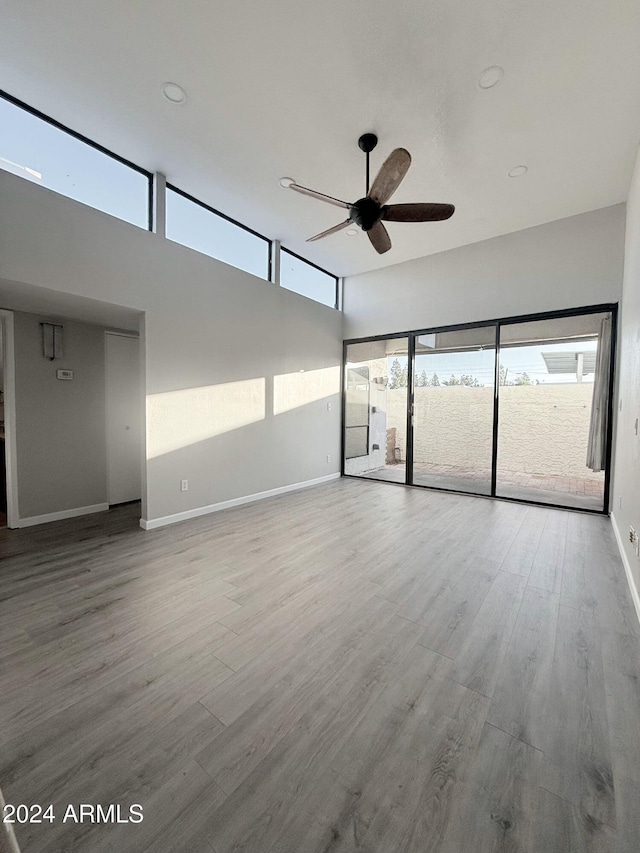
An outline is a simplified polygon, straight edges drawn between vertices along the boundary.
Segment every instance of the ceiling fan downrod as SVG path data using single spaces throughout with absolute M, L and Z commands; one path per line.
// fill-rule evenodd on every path
M 366 156 L 366 188 L 365 195 L 368 195 L 370 187 L 370 153 L 376 146 L 378 142 L 378 136 L 372 133 L 366 133 L 359 137 L 358 144 L 361 150 L 365 152 Z

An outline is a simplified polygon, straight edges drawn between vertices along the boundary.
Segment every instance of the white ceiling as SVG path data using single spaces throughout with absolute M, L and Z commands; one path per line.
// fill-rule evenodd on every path
M 401 0 L 270 0 L 111 0 L 4 0 L 0 13 L 0 84 L 5 90 L 147 169 L 163 171 L 174 184 L 337 274 L 345 275 L 385 266 L 623 201 L 626 197 L 640 129 L 640 4 L 635 0 L 562 0 Z M 364 156 L 356 146 L 359 134 L 376 131 L 381 141 L 371 160 L 374 172 L 393 147 L 407 147 L 414 163 L 393 201 L 442 201 L 456 204 L 455 216 L 445 223 L 388 225 L 394 248 L 378 257 L 363 234 L 350 238 L 343 232 L 311 245 L 304 239 L 341 221 L 341 210 L 280 188 L 277 179 L 286 175 L 309 187 L 352 201 L 364 193 Z M 177 81 L 189 93 L 186 105 L 172 106 L 160 96 L 164 81 Z M 493 89 L 481 90 L 476 82 L 483 69 L 494 64 L 504 67 L 504 79 Z M 507 178 L 508 170 L 522 163 L 529 167 L 525 177 Z

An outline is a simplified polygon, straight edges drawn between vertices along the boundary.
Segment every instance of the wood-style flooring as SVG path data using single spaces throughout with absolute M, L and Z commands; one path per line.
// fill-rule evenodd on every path
M 640 849 L 640 629 L 608 518 L 345 479 L 148 533 L 137 527 L 137 506 L 21 531 L 0 531 L 0 780 L 6 803 L 53 804 L 56 822 L 15 826 L 22 853 L 348 853 L 508 853 L 637 853 Z M 135 803 L 144 808 L 143 823 L 63 823 L 66 806 L 121 804 L 121 820 Z

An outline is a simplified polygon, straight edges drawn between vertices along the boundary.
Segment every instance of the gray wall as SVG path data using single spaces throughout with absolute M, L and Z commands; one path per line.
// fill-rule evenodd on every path
M 621 294 L 624 248 L 625 206 L 618 205 L 551 223 L 345 279 L 344 305 L 347 321 L 346 338 L 388 333 L 618 301 Z
M 150 520 L 339 472 L 339 366 L 341 357 L 342 317 L 341 313 L 66 198 L 0 170 L 0 279 L 27 283 L 144 311 L 147 410 L 154 415 L 147 419 L 146 518 Z M 189 479 L 189 492 L 180 492 L 180 479 Z M 280 406 L 284 385 L 290 402 Z
M 619 344 L 619 404 L 621 408 L 618 413 L 616 449 L 613 490 L 613 512 L 636 584 L 640 589 L 640 562 L 629 540 L 629 525 L 634 526 L 640 532 L 640 434 L 636 434 L 635 424 L 640 415 L 640 153 L 637 159 L 627 204 L 627 219 L 625 253 L 625 262 Z
M 19 483 L 19 516 L 25 518 L 103 503 L 107 501 L 106 464 L 104 342 L 104 331 L 101 327 L 67 320 L 16 312 L 14 319 L 16 389 L 16 440 Z M 54 322 L 63 324 L 64 358 L 52 361 L 43 356 L 41 322 Z M 60 368 L 74 369 L 74 381 L 56 380 L 56 371 Z

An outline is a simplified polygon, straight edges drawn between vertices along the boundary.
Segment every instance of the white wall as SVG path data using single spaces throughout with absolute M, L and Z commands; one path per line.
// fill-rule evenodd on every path
M 146 518 L 150 520 L 336 473 L 339 469 L 339 380 L 343 315 L 234 268 L 70 200 L 0 170 L 0 278 L 101 300 L 144 312 L 147 412 Z M 189 479 L 189 492 L 180 492 L 181 479 Z
M 624 247 L 625 205 L 615 206 L 565 219 L 345 279 L 344 287 L 345 337 L 352 338 L 591 305 L 618 301 L 621 293 Z M 428 225 L 406 225 L 401 227 L 428 228 Z
M 19 514 L 22 519 L 107 503 L 106 457 L 104 328 L 59 318 L 54 321 L 63 325 L 64 358 L 52 361 L 43 356 L 41 322 L 52 322 L 51 317 L 16 312 L 14 318 L 16 409 L 16 443 L 19 478 Z M 61 381 L 56 378 L 56 370 L 67 367 L 75 372 L 73 381 Z
M 640 589 L 640 562 L 629 539 L 630 524 L 640 531 L 640 428 L 636 431 L 636 419 L 640 418 L 640 152 L 637 159 L 627 204 L 627 214 L 624 273 L 619 348 L 620 355 L 619 388 L 619 404 L 613 490 L 613 513 L 636 586 Z

